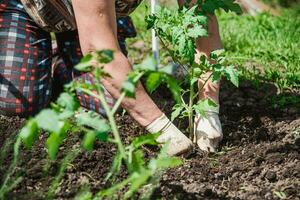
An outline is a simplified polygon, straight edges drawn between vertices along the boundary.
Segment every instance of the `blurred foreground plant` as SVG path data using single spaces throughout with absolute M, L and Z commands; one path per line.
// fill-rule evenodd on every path
M 51 108 L 42 110 L 37 116 L 28 120 L 26 124 L 20 132 L 17 140 L 13 168 L 15 167 L 18 157 L 19 147 L 22 142 L 27 148 L 31 148 L 43 129 L 47 134 L 47 138 L 46 145 L 48 154 L 51 159 L 55 159 L 61 145 L 74 134 L 71 130 L 83 132 L 82 147 L 87 150 L 92 150 L 96 140 L 113 143 L 117 146 L 117 152 L 114 159 L 109 173 L 106 178 L 107 180 L 118 175 L 121 169 L 122 163 L 124 163 L 128 173 L 128 177 L 119 183 L 115 184 L 110 188 L 100 191 L 95 198 L 117 198 L 119 194 L 126 199 L 131 197 L 143 186 L 150 182 L 153 178 L 159 172 L 170 167 L 175 167 L 181 164 L 181 160 L 177 158 L 167 156 L 166 152 L 167 144 L 161 150 L 157 157 L 153 158 L 146 162 L 144 158 L 143 145 L 157 145 L 156 140 L 160 133 L 150 134 L 137 137 L 132 140 L 131 144 L 126 145 L 122 142 L 116 122 L 115 115 L 125 97 L 135 97 L 135 89 L 141 77 L 147 76 L 147 87 L 152 88 L 157 84 L 156 75 L 158 75 L 168 82 L 173 77 L 165 72 L 164 68 L 158 70 L 153 59 L 149 58 L 139 65 L 135 67 L 133 71 L 128 74 L 128 79 L 123 84 L 121 94 L 112 108 L 108 104 L 105 97 L 104 89 L 100 80 L 111 76 L 103 71 L 104 65 L 113 60 L 113 52 L 109 50 L 102 50 L 85 56 L 76 67 L 76 69 L 93 75 L 95 80 L 93 85 L 77 81 L 72 82 L 66 86 L 66 92 L 61 94 L 56 103 L 52 104 Z M 91 111 L 87 112 L 80 105 L 76 97 L 75 91 L 82 92 L 99 100 L 104 109 L 107 120 L 96 113 Z M 59 174 L 59 178 L 55 178 L 48 197 L 53 197 L 56 188 L 65 168 L 62 167 Z M 0 191 L 2 196 L 9 190 L 6 185 L 6 181 Z M 123 195 L 116 193 L 125 187 L 126 191 Z M 72 156 L 68 156 L 73 160 L 79 152 L 78 152 Z M 109 133 L 112 133 L 112 138 L 109 137 Z M 7 180 L 10 178 L 8 175 Z

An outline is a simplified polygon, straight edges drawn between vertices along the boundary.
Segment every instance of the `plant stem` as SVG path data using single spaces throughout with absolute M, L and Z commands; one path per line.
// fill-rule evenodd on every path
M 191 137 L 194 133 L 194 124 L 193 115 L 194 111 L 193 113 L 194 96 L 195 91 L 194 90 L 194 85 L 193 80 L 194 74 L 194 70 L 195 69 L 191 68 L 191 74 L 190 85 L 189 102 L 188 108 L 189 108 L 188 112 L 189 124 L 189 134 L 191 139 L 192 139 Z
M 116 102 L 113 108 L 112 109 L 111 113 L 112 113 L 114 116 L 120 106 L 122 102 L 126 96 L 126 94 L 124 91 Z
M 54 178 L 47 193 L 47 199 L 53 199 L 53 198 L 61 180 L 69 163 L 71 163 L 77 156 L 81 151 L 80 149 L 75 147 L 75 149 L 73 149 L 69 152 L 67 154 L 64 158 L 60 166 L 58 173 Z
M 179 65 L 183 67 L 186 72 L 187 72 L 189 71 L 183 63 L 178 59 L 176 59 L 172 52 L 167 46 L 161 37 L 157 37 L 159 38 L 162 45 L 168 52 L 172 58 L 174 62 L 178 63 Z M 189 69 L 189 66 L 188 67 Z
M 111 127 L 113 135 L 119 150 L 122 157 L 126 162 L 126 156 L 125 149 L 121 140 L 116 123 L 114 116 L 110 108 L 105 99 L 105 97 L 103 93 L 99 88 L 98 93 L 98 94 L 93 93 L 93 92 L 88 89 L 82 88 L 80 88 L 81 91 L 87 94 L 100 100 L 101 103 L 105 111 Z
M 124 92 L 122 92 L 120 96 L 116 102 L 114 106 L 111 111 L 111 112 L 114 116 L 116 112 L 120 106 L 122 102 L 126 96 L 126 93 Z M 135 83 L 141 79 L 141 78 L 144 74 L 144 72 L 139 72 L 139 73 L 133 80 L 134 84 Z
M 205 86 L 208 82 L 212 76 L 214 74 L 211 74 L 205 81 L 203 85 L 202 84 L 201 88 L 199 88 L 197 93 L 196 93 L 194 98 L 196 98 L 199 94 L 204 88 Z

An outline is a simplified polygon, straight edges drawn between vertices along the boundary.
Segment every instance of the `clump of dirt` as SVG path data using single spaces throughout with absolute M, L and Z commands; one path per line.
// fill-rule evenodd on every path
M 289 199 L 300 199 L 300 165 L 299 161 L 300 129 L 300 106 L 292 105 L 286 108 L 274 108 L 269 99 L 276 94 L 276 89 L 273 85 L 265 84 L 257 90 L 249 82 L 245 81 L 240 88 L 235 88 L 227 82 L 223 83 L 221 94 L 221 111 L 220 115 L 223 126 L 224 138 L 219 152 L 215 154 L 206 154 L 196 149 L 193 153 L 184 158 L 184 164 L 176 169 L 171 169 L 164 173 L 158 186 L 152 195 L 152 199 L 279 199 L 279 193 Z M 88 187 L 91 191 L 96 192 L 109 184 L 104 179 L 109 169 L 116 149 L 113 145 L 97 142 L 93 152 L 83 152 L 69 165 L 56 193 L 55 199 L 72 199 L 82 189 Z M 38 143 L 30 150 L 22 150 L 18 167 L 18 174 L 23 177 L 23 181 L 8 195 L 8 199 L 43 199 L 45 194 L 48 190 L 52 179 L 56 174 L 59 168 L 59 162 L 71 147 L 78 144 L 76 137 L 65 144 L 60 151 L 58 161 L 48 161 L 44 145 L 46 136 L 42 134 Z M 15 133 L 25 121 L 23 119 L 0 116 L 0 129 L 1 133 L 0 146 L 4 145 L 6 139 Z M 118 116 L 118 122 L 123 138 L 128 140 L 138 134 L 146 132 L 127 115 Z M 154 99 L 166 113 L 170 113 L 173 102 L 169 93 L 162 87 L 153 95 Z M 1 181 L 12 158 L 11 149 L 0 168 L 0 179 Z M 156 153 L 147 148 L 147 157 L 152 156 Z M 181 122 L 179 126 L 184 129 L 187 122 Z M 300 91 L 295 91 L 292 95 L 299 96 Z

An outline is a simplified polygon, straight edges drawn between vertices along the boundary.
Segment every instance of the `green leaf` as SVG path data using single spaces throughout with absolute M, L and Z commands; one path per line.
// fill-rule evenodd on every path
M 86 133 L 83 139 L 82 145 L 85 149 L 89 151 L 93 150 L 95 139 L 96 141 L 96 135 L 94 131 L 90 131 Z
M 75 69 L 79 70 L 77 71 L 89 72 L 91 71 L 93 67 L 92 62 L 93 57 L 92 54 L 88 54 L 86 55 L 81 59 L 80 63 L 78 63 L 75 67 Z
M 147 58 L 142 61 L 142 63 L 134 66 L 134 70 L 138 70 L 151 71 L 156 71 L 157 67 L 157 65 L 156 61 L 153 57 L 149 56 Z
M 168 75 L 164 76 L 164 80 L 166 81 L 167 85 L 167 86 L 171 91 L 176 102 L 176 103 L 180 103 L 181 101 L 181 89 L 177 81 L 177 80 L 170 76 L 166 76 Z
M 55 159 L 59 149 L 60 145 L 62 144 L 63 138 L 58 135 L 59 134 L 52 133 L 49 137 L 46 142 L 47 150 L 48 148 L 48 153 L 49 157 L 53 160 Z
M 156 20 L 156 16 L 154 15 L 149 15 L 147 16 L 146 16 L 145 20 L 147 24 L 147 28 L 148 30 L 154 27 L 155 22 Z
M 211 110 L 219 109 L 217 108 L 217 104 L 213 101 L 211 99 L 207 98 L 207 99 L 202 100 L 198 102 L 198 103 L 193 106 L 194 109 L 196 113 L 200 115 L 201 116 L 206 116 L 206 111 Z
M 214 60 L 215 60 L 219 59 L 217 58 L 224 54 L 225 50 L 223 49 L 218 49 L 220 50 L 216 50 L 210 53 L 210 58 Z
M 129 97 L 134 98 L 135 96 L 135 90 L 136 86 L 135 88 L 135 83 L 132 82 L 128 80 L 124 82 L 122 86 L 122 91 L 126 92 L 126 96 Z
M 208 34 L 207 30 L 203 27 L 201 26 L 196 26 L 196 27 L 188 29 L 187 35 L 192 38 L 196 38 L 195 39 L 199 37 L 207 36 Z
M 230 81 L 237 87 L 239 87 L 239 73 L 237 69 L 232 65 L 225 68 L 225 77 Z
M 118 152 L 115 156 L 113 162 L 112 166 L 111 166 L 110 170 L 105 179 L 106 180 L 108 180 L 113 176 L 119 173 L 120 169 L 121 169 L 122 161 L 122 157 L 120 153 Z
M 135 173 L 130 176 L 133 176 L 134 178 L 131 182 L 131 184 L 128 190 L 125 194 L 124 196 L 126 200 L 127 199 L 130 198 L 133 194 L 137 192 L 139 188 L 145 184 L 149 179 L 152 175 L 152 173 L 148 170 L 144 169 L 141 173 Z
M 96 131 L 95 134 L 96 134 L 96 138 L 103 142 L 107 142 L 108 140 L 108 131 L 106 132 L 102 132 Z
M 164 73 L 169 75 L 173 75 L 174 73 L 174 66 L 171 64 L 167 65 L 163 67 L 160 67 L 158 70 L 159 72 Z
M 160 133 L 156 134 L 149 134 L 136 137 L 134 139 L 132 143 L 133 147 L 136 149 L 137 149 L 143 145 L 157 145 L 156 139 L 157 139 L 160 134 Z
M 212 78 L 212 82 L 216 83 L 217 82 L 221 80 L 222 74 L 220 71 L 215 71 L 214 73 L 213 71 Z
M 77 122 L 78 124 L 83 126 L 87 126 L 96 130 L 98 132 L 97 136 L 98 135 L 101 133 L 106 133 L 110 131 L 110 127 L 104 119 L 100 119 L 99 115 L 95 114 L 97 113 L 89 112 L 82 112 L 77 115 L 76 114 Z
M 160 73 L 149 73 L 151 74 L 147 77 L 146 86 L 147 91 L 151 93 L 154 92 L 161 83 L 162 81 L 162 77 Z
M 76 97 L 75 96 L 65 92 L 66 93 L 62 93 L 59 97 L 57 101 L 57 104 L 64 108 L 65 108 L 70 111 L 76 111 L 80 106 L 80 105 Z
M 59 116 L 57 113 L 50 109 L 46 109 L 42 111 L 35 117 L 38 127 L 47 131 L 52 132 L 58 133 L 61 131 L 61 127 L 59 125 Z
M 129 164 L 128 170 L 130 174 L 138 172 L 138 173 L 142 172 L 145 168 L 144 153 L 140 150 L 136 150 L 132 152 L 131 158 L 132 158 L 130 163 Z
M 157 157 L 158 158 L 152 158 L 149 163 L 148 166 L 152 171 L 155 171 L 169 168 L 174 167 L 176 167 L 182 164 L 182 163 L 181 159 L 174 157 L 169 157 L 166 152 L 170 143 L 168 141 L 161 149 Z
M 29 119 L 26 124 L 21 130 L 19 135 L 27 148 L 29 148 L 31 147 L 38 136 L 39 132 L 37 124 L 35 120 L 33 119 Z
M 63 111 L 59 113 L 59 118 L 60 120 L 64 120 L 70 118 L 74 116 L 74 112 L 69 110 L 63 110 Z
M 156 167 L 154 168 L 159 169 L 166 169 L 176 167 L 181 165 L 182 163 L 182 162 L 179 158 L 173 157 L 166 157 L 164 158 L 163 158 L 156 160 Z
M 106 64 L 111 62 L 114 58 L 113 51 L 111 50 L 103 50 L 99 51 L 96 51 L 97 57 L 97 61 L 102 64 Z
M 174 121 L 181 113 L 184 108 L 182 105 L 178 104 L 177 104 L 173 107 L 172 111 L 173 109 L 171 116 L 171 121 Z

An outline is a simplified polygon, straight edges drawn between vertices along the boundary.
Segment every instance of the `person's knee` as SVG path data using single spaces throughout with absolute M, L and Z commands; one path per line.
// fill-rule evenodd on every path
M 28 80 L 22 81 L 18 81 L 18 79 L 14 80 L 9 80 L 0 75 L 0 113 L 4 115 L 21 116 L 29 116 L 35 114 L 44 108 L 48 105 L 51 99 L 51 83 L 43 84 L 37 83 L 33 81 Z

